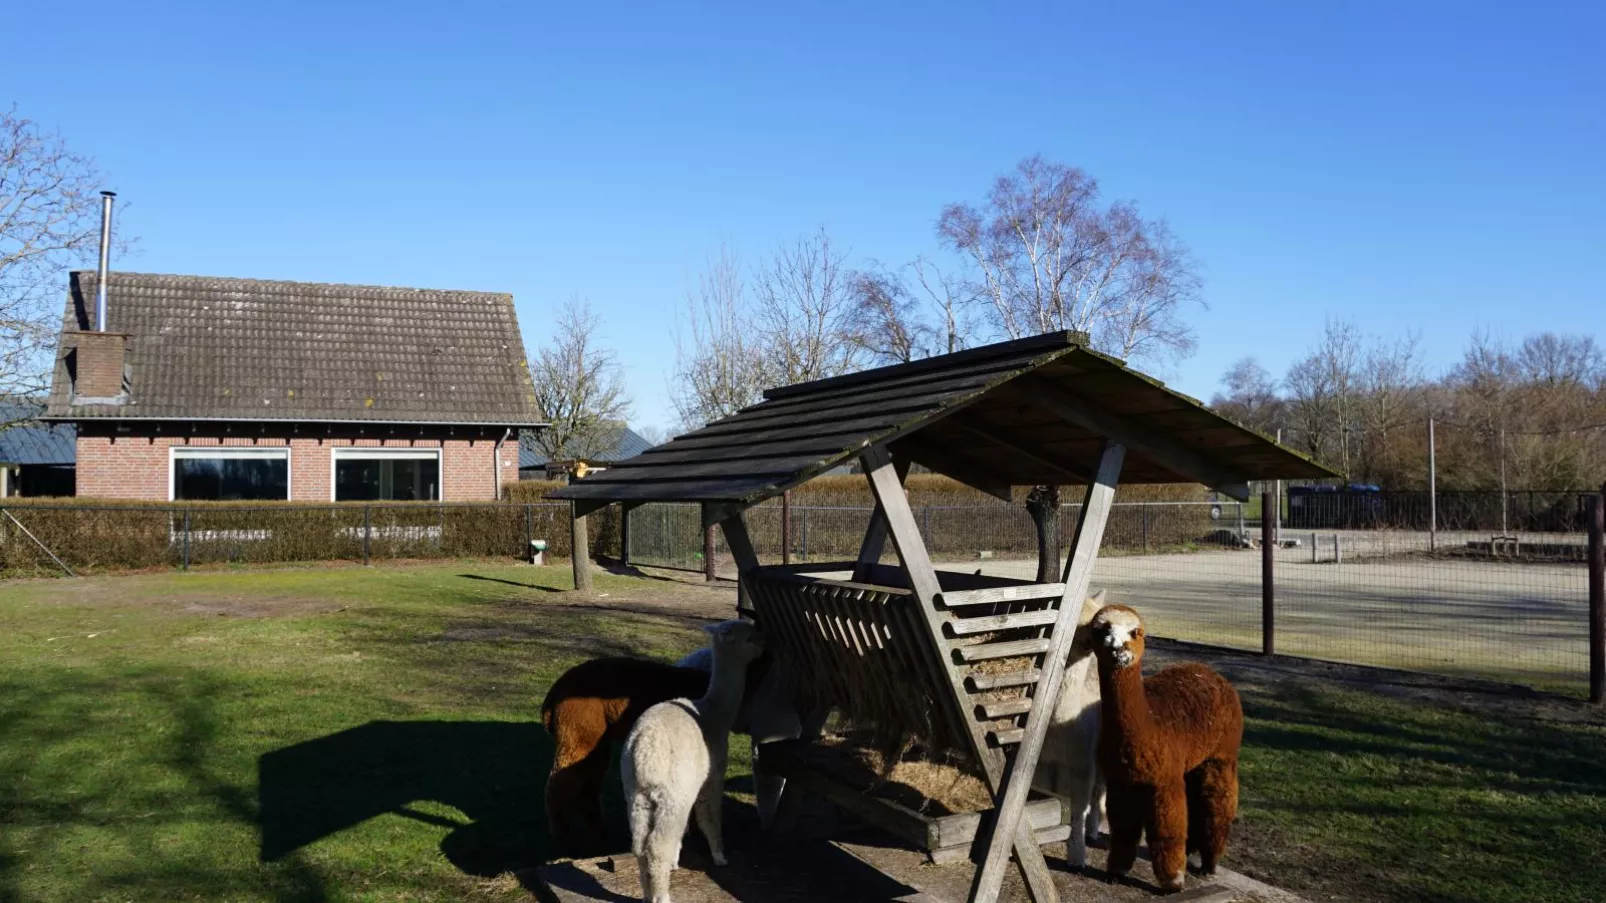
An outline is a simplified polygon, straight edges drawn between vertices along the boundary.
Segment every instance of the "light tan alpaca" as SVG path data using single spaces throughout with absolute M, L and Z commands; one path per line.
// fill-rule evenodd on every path
M 1034 789 L 1058 797 L 1067 811 L 1071 829 L 1066 848 L 1067 863 L 1075 870 L 1086 867 L 1087 842 L 1097 839 L 1104 819 L 1104 786 L 1098 765 L 1097 748 L 1101 719 L 1099 677 L 1088 624 L 1104 605 L 1105 593 L 1103 589 L 1085 600 L 1067 659 L 1066 671 L 1033 780 Z

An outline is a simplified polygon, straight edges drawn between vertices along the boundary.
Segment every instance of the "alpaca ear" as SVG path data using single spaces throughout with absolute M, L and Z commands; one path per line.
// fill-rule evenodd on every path
M 1099 607 L 1103 607 L 1105 603 L 1106 592 L 1107 592 L 1106 588 L 1100 588 L 1091 598 L 1091 602 Z

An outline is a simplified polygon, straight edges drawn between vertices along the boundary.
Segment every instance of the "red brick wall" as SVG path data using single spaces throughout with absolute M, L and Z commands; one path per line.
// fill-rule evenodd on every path
M 166 501 L 170 493 L 170 447 L 237 447 L 284 448 L 288 442 L 282 438 L 85 435 L 82 431 L 77 440 L 77 494 L 82 497 L 133 500 Z M 428 439 L 296 438 L 289 440 L 291 498 L 300 501 L 330 501 L 332 448 L 348 447 L 442 448 L 442 492 L 445 501 L 474 501 L 495 499 L 492 489 L 494 439 Z M 517 443 L 511 439 L 502 448 L 501 484 L 517 481 Z

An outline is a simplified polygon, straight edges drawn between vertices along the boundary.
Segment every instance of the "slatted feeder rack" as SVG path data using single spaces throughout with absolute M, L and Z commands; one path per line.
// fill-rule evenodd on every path
M 996 901 L 1012 855 L 1035 903 L 1058 899 L 1039 844 L 1066 838 L 1065 827 L 1032 802 L 1030 784 L 1049 725 L 1054 700 L 1118 483 L 1202 483 L 1239 500 L 1248 499 L 1250 481 L 1331 476 L 1327 470 L 1088 346 L 1085 334 L 1058 332 L 771 390 L 762 402 L 551 494 L 572 501 L 576 519 L 610 504 L 632 507 L 651 502 L 699 502 L 706 525 L 719 525 L 738 567 L 743 594 L 805 694 L 872 722 L 887 719 L 965 757 L 993 794 L 992 817 L 968 823 L 982 857 L 969 900 Z M 929 557 L 901 483 L 914 463 L 1006 500 L 1017 486 L 1057 485 L 1086 487 L 1061 581 L 1045 583 L 936 570 Z M 876 504 L 856 562 L 762 567 L 741 516 L 746 509 L 855 459 L 867 477 Z M 889 538 L 899 561 L 895 567 L 879 563 Z

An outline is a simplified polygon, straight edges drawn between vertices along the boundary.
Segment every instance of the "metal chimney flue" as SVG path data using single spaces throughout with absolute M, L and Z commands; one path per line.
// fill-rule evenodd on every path
M 95 330 L 103 332 L 107 330 L 107 305 L 110 249 L 113 205 L 116 195 L 113 191 L 101 191 L 102 205 L 101 228 L 95 309 Z

